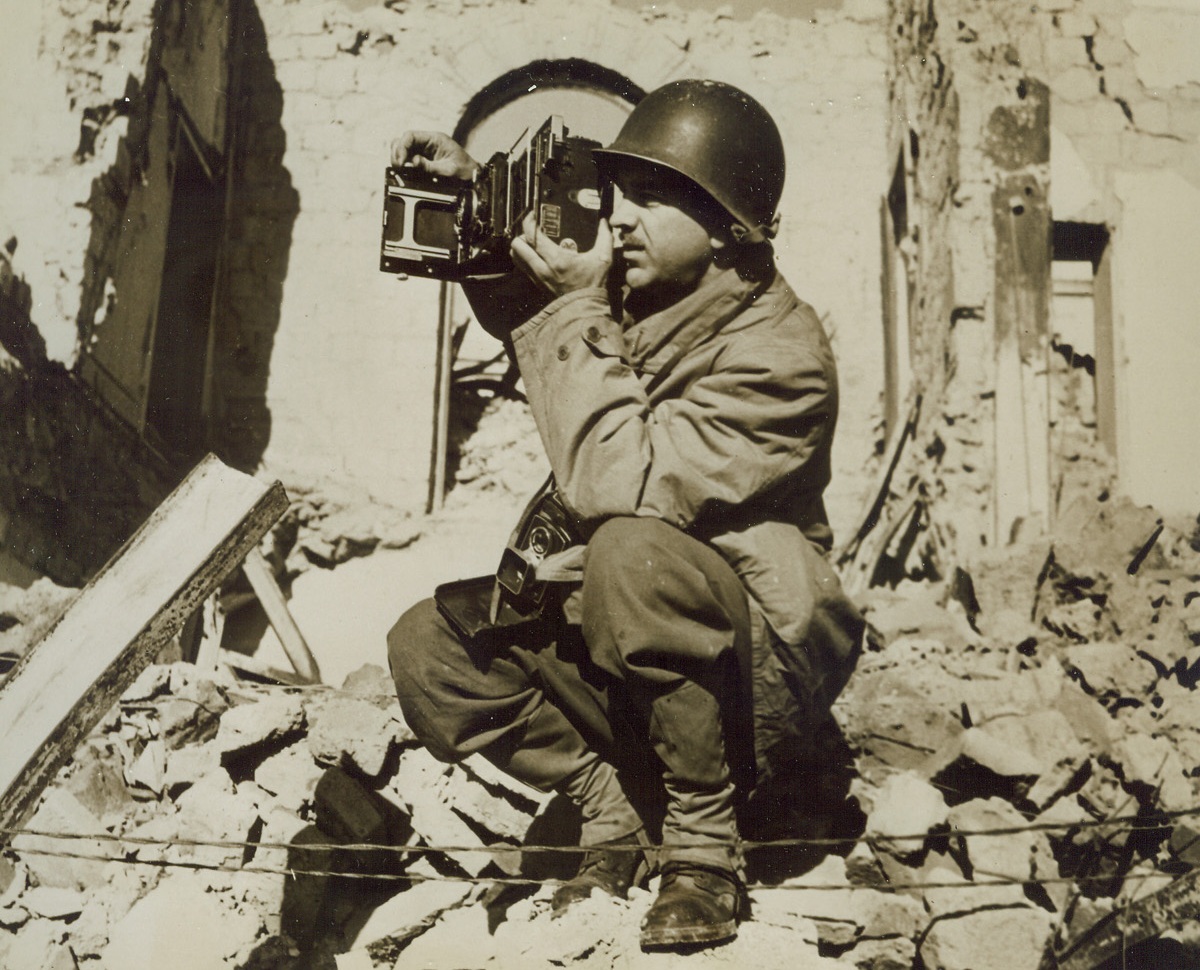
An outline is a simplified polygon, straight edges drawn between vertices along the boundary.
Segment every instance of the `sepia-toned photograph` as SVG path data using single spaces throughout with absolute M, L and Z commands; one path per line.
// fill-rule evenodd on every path
M 1200 377 L 1200 0 L 2 0 L 0 31 L 0 969 L 33 970 L 1188 970 L 1200 967 Z

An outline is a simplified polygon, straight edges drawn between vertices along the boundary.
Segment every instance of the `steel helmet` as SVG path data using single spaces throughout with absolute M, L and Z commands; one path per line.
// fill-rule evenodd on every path
M 774 237 L 778 224 L 777 207 L 782 193 L 785 171 L 784 150 L 779 130 L 765 108 L 747 94 L 729 84 L 708 80 L 682 80 L 669 83 L 647 94 L 632 110 L 612 145 L 593 152 L 602 169 L 625 157 L 669 167 L 701 187 L 737 221 L 731 228 L 738 242 L 760 242 Z

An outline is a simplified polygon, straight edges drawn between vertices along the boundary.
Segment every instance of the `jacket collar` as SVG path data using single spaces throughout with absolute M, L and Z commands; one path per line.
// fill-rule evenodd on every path
M 760 282 L 755 279 L 743 279 L 736 271 L 731 269 L 707 281 L 696 290 L 675 304 L 636 322 L 626 317 L 624 337 L 628 360 L 637 371 L 655 373 L 683 347 L 689 347 L 702 341 L 720 321 L 738 312 L 738 306 L 749 300 Z M 768 296 L 786 285 L 772 266 L 772 283 L 760 299 Z

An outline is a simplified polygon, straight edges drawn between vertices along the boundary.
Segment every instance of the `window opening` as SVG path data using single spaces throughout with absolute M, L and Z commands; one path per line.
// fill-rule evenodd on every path
M 1053 225 L 1050 320 L 1052 353 L 1050 357 L 1052 460 L 1057 466 L 1052 473 L 1060 488 L 1080 456 L 1092 450 L 1097 442 L 1105 447 L 1110 455 L 1115 454 L 1114 382 L 1108 260 L 1108 231 L 1104 225 L 1055 221 Z

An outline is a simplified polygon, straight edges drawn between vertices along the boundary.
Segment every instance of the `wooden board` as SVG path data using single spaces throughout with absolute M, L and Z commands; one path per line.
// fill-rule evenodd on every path
M 30 648 L 0 686 L 0 720 L 4 733 L 0 763 L 0 827 L 15 828 L 32 812 L 39 795 L 85 736 L 223 578 L 237 566 L 287 507 L 287 497 L 278 481 L 271 486 L 227 467 L 212 455 L 206 456 L 78 595 L 42 639 Z

